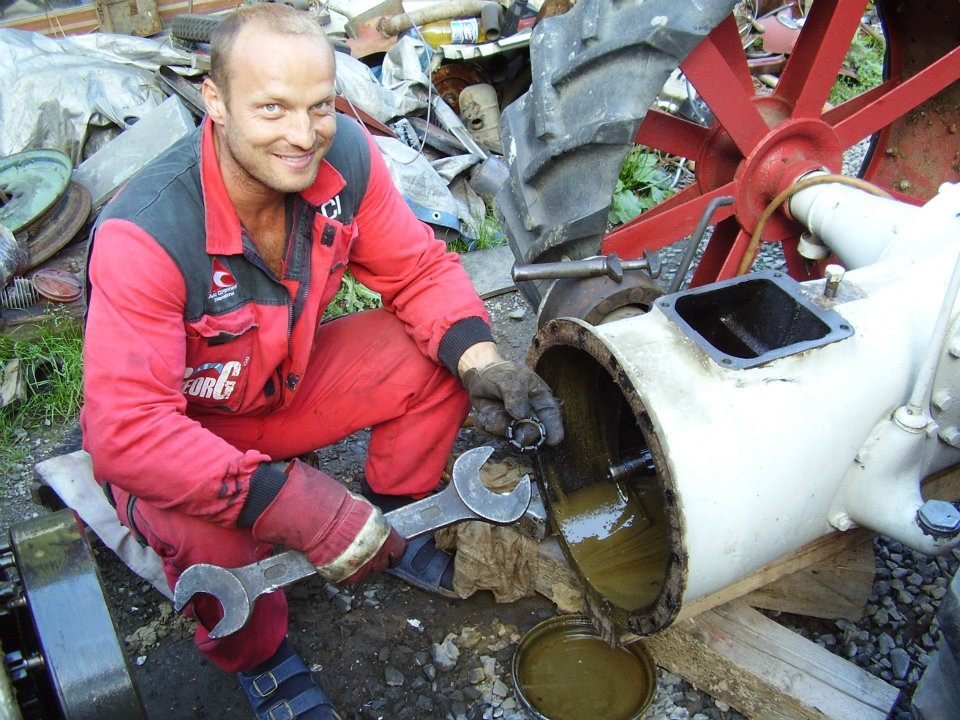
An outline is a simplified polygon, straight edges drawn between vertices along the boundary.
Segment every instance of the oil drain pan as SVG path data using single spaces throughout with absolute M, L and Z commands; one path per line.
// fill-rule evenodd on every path
M 512 661 L 512 679 L 518 699 L 538 720 L 639 720 L 652 702 L 656 689 L 656 670 L 654 662 L 644 646 L 637 642 L 624 646 L 610 646 L 586 617 L 579 615 L 566 615 L 551 618 L 534 626 L 519 642 Z

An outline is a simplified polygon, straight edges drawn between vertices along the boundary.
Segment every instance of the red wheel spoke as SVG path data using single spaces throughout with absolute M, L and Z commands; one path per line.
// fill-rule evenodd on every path
M 770 130 L 753 103 L 754 89 L 735 23 L 731 17 L 719 26 L 691 52 L 681 66 L 682 70 L 711 110 L 719 123 L 730 136 L 743 156 L 747 156 Z M 731 33 L 736 36 L 735 52 L 731 52 Z
M 694 287 L 736 276 L 738 267 L 750 240 L 749 234 L 742 230 L 736 218 L 731 217 L 717 223 L 695 271 L 690 286 Z
M 878 131 L 960 79 L 960 46 L 906 80 L 878 95 L 870 94 L 869 102 L 860 106 L 855 112 L 849 113 L 833 125 L 838 137 L 849 146 Z M 828 120 L 833 118 L 833 112 L 840 113 L 846 103 L 827 115 Z M 888 82 L 881 87 L 889 87 Z
M 861 0 L 819 0 L 813 4 L 775 93 L 793 106 L 792 117 L 819 117 L 826 102 L 865 10 L 865 2 Z
M 641 125 L 635 139 L 635 143 L 685 158 L 696 158 L 708 136 L 709 130 L 700 125 L 657 110 L 649 110 Z
M 603 255 L 615 252 L 623 258 L 636 258 L 645 250 L 656 250 L 691 234 L 705 211 L 714 198 L 733 194 L 733 184 L 730 183 L 704 194 L 700 194 L 696 186 L 689 187 L 629 223 L 615 229 L 604 238 L 602 244 Z M 715 218 L 728 218 L 734 211 L 733 206 L 720 206 L 714 213 Z

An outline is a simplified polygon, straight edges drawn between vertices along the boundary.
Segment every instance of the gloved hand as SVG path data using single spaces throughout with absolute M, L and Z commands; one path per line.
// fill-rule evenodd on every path
M 349 492 L 344 485 L 299 460 L 295 460 L 286 467 L 287 480 L 277 495 L 252 526 L 253 537 L 260 541 L 303 552 L 317 568 L 319 574 L 329 582 L 350 584 L 360 582 L 370 575 L 397 564 L 405 551 L 406 541 L 385 519 L 381 511 L 363 498 Z
M 511 361 L 499 361 L 486 366 L 479 370 L 471 368 L 462 375 L 462 383 L 469 393 L 480 427 L 491 434 L 504 436 L 511 421 L 525 419 L 536 419 L 544 426 L 547 444 L 556 445 L 562 441 L 564 433 L 559 403 L 545 382 L 527 366 Z M 522 436 L 517 439 L 522 444 L 529 444 Z M 520 426 L 521 431 L 531 429 Z

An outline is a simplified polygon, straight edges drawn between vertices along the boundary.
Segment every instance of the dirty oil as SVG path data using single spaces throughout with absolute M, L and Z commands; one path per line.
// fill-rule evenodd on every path
M 544 633 L 525 650 L 516 667 L 517 679 L 526 700 L 539 713 L 550 720 L 582 720 L 586 718 L 603 718 L 609 720 L 625 720 L 638 717 L 648 703 L 652 688 L 651 676 L 639 657 L 622 647 L 612 647 L 598 637 L 572 631 Z
M 660 494 L 655 490 L 654 479 L 649 479 L 645 496 L 652 500 L 643 504 L 635 488 L 625 483 L 598 482 L 568 494 L 558 496 L 552 507 L 554 518 L 572 557 L 583 577 L 594 589 L 618 607 L 633 612 L 649 606 L 657 599 L 664 581 L 668 556 L 668 551 L 662 504 L 654 501 Z

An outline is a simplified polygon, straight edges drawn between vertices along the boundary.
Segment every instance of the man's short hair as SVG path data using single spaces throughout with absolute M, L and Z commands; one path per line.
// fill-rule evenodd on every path
M 323 28 L 315 17 L 307 10 L 300 10 L 278 2 L 266 2 L 239 8 L 228 14 L 214 29 L 211 35 L 210 67 L 210 77 L 226 101 L 228 95 L 230 63 L 233 46 L 241 30 L 250 23 L 258 24 L 265 30 L 282 34 L 314 36 L 323 39 L 327 43 L 332 56 L 333 50 Z

